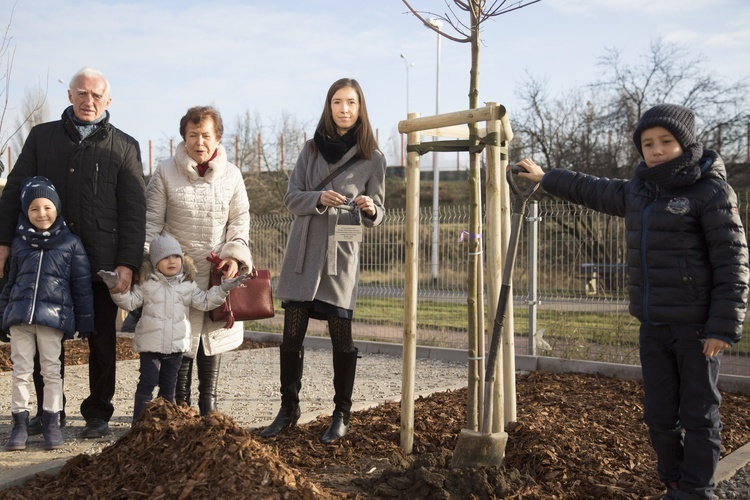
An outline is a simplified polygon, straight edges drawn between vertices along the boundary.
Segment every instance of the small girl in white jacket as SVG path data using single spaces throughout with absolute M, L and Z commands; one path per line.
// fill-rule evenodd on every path
M 149 258 L 145 259 L 141 268 L 139 284 L 135 284 L 129 292 L 111 294 L 113 300 L 120 308 L 130 311 L 143 306 L 143 313 L 136 327 L 133 342 L 133 351 L 140 353 L 140 377 L 135 395 L 133 422 L 137 419 L 153 396 L 154 387 L 159 386 L 158 396 L 174 403 L 177 374 L 184 353 L 190 350 L 191 335 L 189 316 L 190 307 L 207 312 L 223 304 L 230 290 L 241 284 L 246 275 L 224 280 L 221 284 L 204 291 L 193 281 L 196 271 L 194 261 L 184 255 L 178 241 L 171 236 L 164 234 L 155 237 L 150 244 Z M 118 281 L 114 272 L 100 271 L 98 273 L 110 288 Z

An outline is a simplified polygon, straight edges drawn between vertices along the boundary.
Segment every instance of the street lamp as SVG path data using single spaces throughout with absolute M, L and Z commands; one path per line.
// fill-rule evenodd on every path
M 414 66 L 414 63 L 409 63 L 403 53 L 399 55 L 404 61 L 405 66 L 406 70 L 406 116 L 408 119 L 409 109 L 409 68 Z M 402 133 L 401 138 L 401 164 L 405 165 L 404 137 Z
M 438 157 L 437 151 L 433 151 L 432 159 L 433 161 L 433 195 L 432 218 L 432 253 L 431 258 L 433 284 L 437 285 L 438 269 L 439 262 L 438 258 L 439 236 L 439 180 Z M 435 114 L 439 115 L 440 77 L 441 41 L 442 36 L 439 32 L 443 25 L 442 20 L 435 18 L 430 18 L 427 23 L 438 30 L 437 37 L 436 87 L 436 97 Z M 432 139 L 437 141 L 437 136 Z
M 400 56 L 404 61 L 405 66 L 406 70 L 406 113 L 408 118 L 409 108 L 409 68 L 414 67 L 415 63 L 409 63 L 406 58 L 404 54 L 400 54 Z

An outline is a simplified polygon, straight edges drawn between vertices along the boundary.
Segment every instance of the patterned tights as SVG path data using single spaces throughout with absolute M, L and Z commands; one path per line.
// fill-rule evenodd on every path
M 287 306 L 284 312 L 284 326 L 283 339 L 281 347 L 281 351 L 292 352 L 301 351 L 308 326 L 310 310 L 306 308 Z M 356 349 L 353 343 L 350 319 L 334 316 L 328 316 L 327 319 L 329 332 L 331 338 L 333 351 L 339 353 L 353 352 Z

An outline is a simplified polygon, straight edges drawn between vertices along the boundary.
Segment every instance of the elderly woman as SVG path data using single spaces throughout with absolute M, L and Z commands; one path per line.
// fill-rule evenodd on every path
M 177 239 L 185 254 L 192 258 L 199 270 L 194 279 L 201 289 L 209 289 L 209 276 L 212 264 L 205 259 L 213 252 L 219 256 L 224 277 L 228 278 L 252 268 L 252 258 L 248 245 L 249 223 L 249 203 L 242 176 L 238 168 L 228 161 L 226 150 L 220 143 L 223 131 L 223 124 L 220 114 L 213 107 L 191 107 L 180 121 L 180 134 L 185 141 L 178 144 L 175 155 L 160 163 L 147 187 L 147 209 L 146 242 L 161 234 L 168 234 Z M 217 409 L 217 389 L 220 367 L 221 353 L 236 348 L 242 343 L 244 331 L 242 321 L 229 328 L 224 328 L 224 322 L 212 322 L 206 312 L 190 309 L 190 319 L 192 334 L 192 349 L 184 355 L 178 375 L 175 398 L 176 402 L 191 404 L 191 385 L 194 359 L 197 366 L 200 415 L 205 415 Z

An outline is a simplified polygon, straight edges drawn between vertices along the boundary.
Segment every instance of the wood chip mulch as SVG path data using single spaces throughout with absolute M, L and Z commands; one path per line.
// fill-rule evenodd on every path
M 328 498 L 406 498 L 613 499 L 659 499 L 664 491 L 655 474 L 656 463 L 642 419 L 642 383 L 592 375 L 536 372 L 517 378 L 518 419 L 506 427 L 509 437 L 503 466 L 457 469 L 449 466 L 466 414 L 466 390 L 437 393 L 415 401 L 414 452 L 406 457 L 400 450 L 400 405 L 388 402 L 372 409 L 353 413 L 350 433 L 339 443 L 325 447 L 318 440 L 330 422 L 330 416 L 291 429 L 270 440 L 258 437 L 259 429 L 247 430 L 238 427 L 230 417 L 217 413 L 201 419 L 192 408 L 174 406 L 159 399 L 149 407 L 131 431 L 96 456 L 78 455 L 55 476 L 40 475 L 23 485 L 0 493 L 0 498 L 18 499 L 23 498 L 274 498 L 295 499 Z M 750 441 L 750 396 L 723 393 L 723 457 Z

